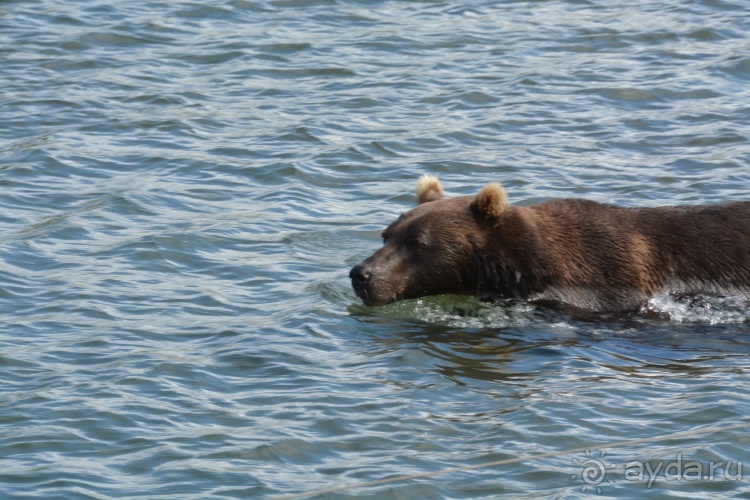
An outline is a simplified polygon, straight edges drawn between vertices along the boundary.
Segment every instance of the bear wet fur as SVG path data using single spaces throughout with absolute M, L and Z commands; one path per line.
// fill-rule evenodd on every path
M 638 311 L 655 293 L 731 295 L 750 299 L 750 201 L 712 205 L 641 208 L 618 207 L 580 199 L 557 199 L 525 207 L 510 206 L 504 189 L 497 183 L 489 183 L 474 196 L 445 197 L 439 182 L 435 177 L 422 176 L 417 185 L 418 206 L 402 215 L 383 232 L 384 246 L 352 269 L 350 275 L 355 293 L 368 305 L 382 305 L 399 300 L 446 293 L 472 295 L 485 299 L 519 299 L 535 301 L 551 301 L 594 311 Z

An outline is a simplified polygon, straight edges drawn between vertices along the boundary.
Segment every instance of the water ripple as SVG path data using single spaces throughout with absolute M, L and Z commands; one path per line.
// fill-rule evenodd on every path
M 657 297 L 639 314 L 627 317 L 578 316 L 520 303 L 490 305 L 459 297 L 436 297 L 375 308 L 361 307 L 348 284 L 347 269 L 377 248 L 382 227 L 413 205 L 413 181 L 423 172 L 439 175 L 450 194 L 472 194 L 489 179 L 503 182 L 513 203 L 528 204 L 554 197 L 576 196 L 623 205 L 708 203 L 748 199 L 750 144 L 748 18 L 740 1 L 630 3 L 473 1 L 467 3 L 390 1 L 244 0 L 64 4 L 42 1 L 4 3 L 0 17 L 0 110 L 0 364 L 1 488 L 4 497 L 117 498 L 255 498 L 738 422 L 748 414 L 748 307 L 731 299 Z M 439 498 L 573 496 L 581 494 L 580 457 L 565 457 L 348 492 L 348 496 Z M 671 458 L 737 463 L 749 450 L 740 430 L 609 450 L 605 457 L 617 465 L 602 493 L 636 497 L 644 485 L 624 479 L 625 462 Z M 665 481 L 662 476 L 653 487 L 661 496 L 748 496 L 746 481 Z

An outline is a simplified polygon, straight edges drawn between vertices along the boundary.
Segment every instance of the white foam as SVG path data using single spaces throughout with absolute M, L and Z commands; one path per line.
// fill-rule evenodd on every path
M 726 297 L 699 294 L 690 296 L 686 295 L 676 296 L 666 293 L 659 293 L 649 300 L 644 312 L 650 312 L 667 317 L 672 321 L 682 323 L 694 322 L 698 323 L 719 324 L 734 324 L 746 322 L 750 311 L 750 305 L 745 298 L 733 296 Z

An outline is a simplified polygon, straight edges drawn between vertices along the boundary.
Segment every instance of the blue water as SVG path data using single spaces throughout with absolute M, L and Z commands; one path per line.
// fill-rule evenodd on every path
M 708 428 L 746 422 L 750 412 L 750 310 L 734 301 L 687 303 L 667 296 L 654 298 L 651 313 L 628 317 L 574 318 L 523 303 L 489 306 L 467 298 L 437 297 L 369 309 L 358 302 L 347 280 L 348 269 L 378 248 L 383 227 L 414 204 L 413 187 L 420 173 L 438 175 L 449 194 L 472 194 L 491 179 L 504 183 L 512 203 L 524 205 L 554 197 L 582 197 L 620 205 L 647 206 L 750 200 L 750 6 L 741 0 L 562 1 L 251 0 L 185 2 L 18 0 L 0 5 L 0 498 L 265 498 L 543 453 L 560 452 L 560 456 L 328 494 L 319 498 L 575 498 L 581 495 L 750 498 L 750 475 L 735 478 L 739 462 L 750 459 L 749 429 L 699 434 Z M 729 475 L 649 482 L 626 477 L 626 463 L 673 462 L 678 455 L 685 461 L 730 463 Z M 598 482 L 582 479 L 583 462 L 592 458 L 614 465 Z M 607 443 L 688 431 L 678 438 L 609 448 Z M 590 454 L 562 452 L 594 444 Z

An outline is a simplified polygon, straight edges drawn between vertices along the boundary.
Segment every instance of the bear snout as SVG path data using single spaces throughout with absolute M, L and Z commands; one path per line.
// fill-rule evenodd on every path
M 364 299 L 363 295 L 366 295 L 365 290 L 372 275 L 372 273 L 370 269 L 362 264 L 359 264 L 352 268 L 349 274 L 354 289 L 358 296 Z

